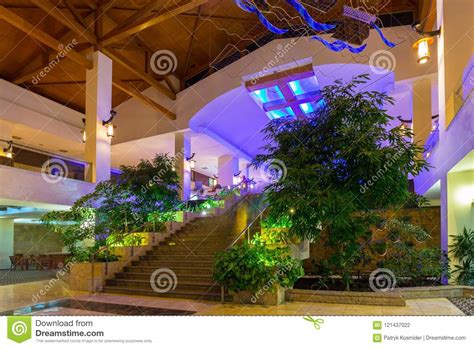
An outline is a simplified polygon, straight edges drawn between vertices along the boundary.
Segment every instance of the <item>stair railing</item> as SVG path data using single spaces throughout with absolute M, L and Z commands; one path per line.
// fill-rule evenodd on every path
M 244 236 L 248 240 L 246 241 L 250 243 L 251 237 L 251 229 L 255 224 L 258 220 L 260 224 L 261 227 L 262 224 L 263 216 L 265 212 L 268 207 L 268 205 L 263 208 L 255 218 L 246 226 L 232 242 L 225 250 L 227 251 L 228 250 L 238 243 Z M 221 288 L 221 302 L 224 303 L 225 301 L 225 289 L 222 285 Z

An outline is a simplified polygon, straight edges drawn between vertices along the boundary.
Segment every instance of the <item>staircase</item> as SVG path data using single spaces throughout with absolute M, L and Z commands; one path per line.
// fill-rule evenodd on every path
M 116 273 L 115 278 L 107 280 L 103 292 L 147 296 L 153 296 L 216 301 L 221 300 L 221 288 L 212 279 L 214 255 L 218 252 L 226 249 L 259 212 L 262 205 L 262 197 L 258 195 L 248 195 L 223 215 L 204 217 L 197 219 L 186 225 L 142 256 L 136 261 L 132 261 L 131 265 L 124 268 L 122 272 Z M 172 283 L 167 282 L 164 269 L 169 269 L 174 273 L 168 272 L 174 279 L 168 278 Z M 159 274 L 164 274 L 162 284 L 156 276 L 151 280 L 154 271 Z M 162 292 L 165 288 L 172 288 L 168 291 Z M 225 294 L 226 299 L 229 299 L 229 295 Z M 157 286 L 161 291 L 156 291 Z

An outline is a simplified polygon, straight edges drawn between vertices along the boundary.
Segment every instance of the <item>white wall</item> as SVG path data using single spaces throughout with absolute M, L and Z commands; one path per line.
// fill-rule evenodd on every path
M 0 269 L 9 269 L 11 264 L 8 256 L 13 256 L 14 236 L 14 219 L 0 219 Z

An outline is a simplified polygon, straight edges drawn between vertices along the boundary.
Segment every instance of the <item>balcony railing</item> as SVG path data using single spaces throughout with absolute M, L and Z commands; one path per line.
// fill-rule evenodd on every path
M 22 145 L 14 144 L 12 148 L 12 158 L 0 156 L 0 164 L 3 165 L 22 169 L 40 173 L 46 173 L 54 175 L 61 176 L 77 180 L 85 181 L 90 167 L 90 163 L 85 162 L 63 156 L 32 148 Z

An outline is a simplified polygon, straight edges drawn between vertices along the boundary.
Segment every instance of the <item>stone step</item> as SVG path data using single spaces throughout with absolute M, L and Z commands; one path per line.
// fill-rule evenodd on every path
M 220 292 L 211 292 L 207 293 L 203 292 L 189 291 L 182 290 L 178 291 L 177 290 L 171 291 L 164 293 L 159 293 L 152 290 L 137 289 L 115 286 L 105 286 L 103 289 L 104 292 L 109 293 L 127 294 L 131 295 L 144 296 L 163 297 L 188 299 L 204 301 L 221 301 L 221 296 Z M 233 298 L 229 295 L 225 295 L 225 301 L 229 301 Z
M 213 261 L 182 261 L 178 259 L 176 260 L 157 261 L 151 260 L 144 260 L 132 261 L 132 266 L 143 266 L 159 268 L 169 268 L 173 270 L 175 268 L 187 268 L 191 269 L 198 268 L 212 268 L 214 263 Z
M 179 281 L 181 280 L 178 276 L 177 278 L 176 284 L 164 282 L 156 283 L 155 284 L 158 288 L 163 289 L 168 288 L 173 288 L 177 291 L 183 290 L 188 291 L 186 290 L 201 292 L 203 293 L 210 292 L 220 293 L 220 287 L 214 283 L 198 282 Z M 150 282 L 150 279 L 146 280 L 136 279 L 110 279 L 106 281 L 106 286 L 114 286 L 130 288 L 144 290 L 154 290 Z
M 189 258 L 193 260 L 199 258 L 210 258 L 214 257 L 215 253 L 194 253 L 189 251 L 185 252 L 178 252 L 166 251 L 161 248 L 157 248 L 156 250 L 148 250 L 145 255 L 154 256 L 159 256 L 165 258 L 170 258 L 177 257 L 185 259 Z
M 184 268 L 174 267 L 172 270 L 177 276 L 182 275 L 212 275 L 214 269 L 210 268 L 206 268 L 202 267 L 196 268 Z M 159 269 L 159 267 L 147 266 L 139 265 L 141 266 L 130 266 L 124 267 L 124 272 L 135 272 L 146 273 L 150 274 Z
M 188 249 L 184 250 L 180 250 L 176 248 L 171 248 L 167 246 L 159 246 L 161 247 L 156 247 L 149 251 L 150 253 L 158 255 L 175 255 L 192 256 L 194 255 L 198 257 L 200 256 L 215 255 L 216 252 L 221 251 L 221 250 L 202 251 L 198 250 L 192 250 Z
M 227 249 L 227 245 L 218 246 L 200 245 L 199 246 L 193 245 L 186 245 L 182 244 L 180 245 L 162 245 L 156 250 L 170 251 L 176 253 L 197 253 L 195 254 L 201 253 L 205 254 L 214 253 Z
M 211 274 L 202 275 L 196 274 L 192 275 L 186 274 L 177 275 L 179 281 L 188 282 L 193 283 L 191 282 L 204 283 L 213 283 L 213 278 Z M 119 272 L 115 274 L 115 279 L 129 279 L 150 280 L 152 273 L 138 272 Z
M 142 256 L 140 256 L 140 260 L 149 261 L 160 261 L 164 262 L 169 261 L 176 261 L 174 260 L 183 261 L 196 262 L 201 261 L 205 261 L 210 262 L 214 261 L 214 255 L 208 255 L 204 256 L 202 255 L 198 256 L 190 254 L 186 255 L 176 254 L 167 255 L 163 255 L 158 253 L 154 254 L 149 254 Z
M 196 248 L 209 249 L 217 249 L 224 248 L 224 249 L 232 242 L 226 241 L 218 241 L 214 242 L 202 241 L 164 241 L 159 243 L 159 246 L 183 247 L 184 247 L 192 250 Z

